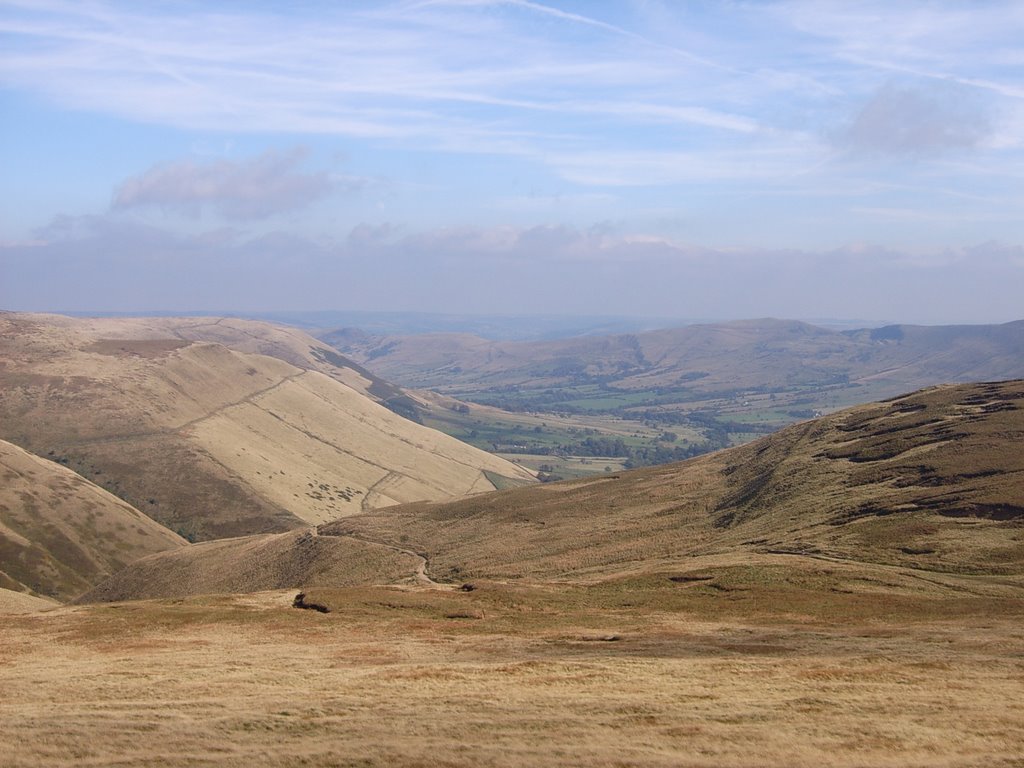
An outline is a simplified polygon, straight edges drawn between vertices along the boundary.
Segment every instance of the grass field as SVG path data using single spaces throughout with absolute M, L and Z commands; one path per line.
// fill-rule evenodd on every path
M 606 466 L 611 466 L 613 470 L 622 468 L 626 457 L 573 456 L 573 447 L 590 438 L 621 439 L 628 448 L 643 448 L 665 443 L 663 430 L 642 421 L 606 414 L 566 414 L 505 411 L 485 405 L 460 403 L 421 393 L 428 405 L 421 411 L 424 424 L 484 450 L 536 471 L 543 465 L 552 467 L 551 473 L 565 479 L 603 472 Z M 676 437 L 671 444 L 704 443 L 706 439 L 700 430 L 692 427 L 679 426 L 672 429 Z
M 563 479 L 574 479 L 603 473 L 621 471 L 624 463 L 623 458 L 607 457 L 566 457 L 542 455 L 520 454 L 499 454 L 500 456 L 535 471 L 557 476 Z
M 1024 639 L 1019 602 L 963 601 L 958 618 L 929 610 L 932 600 L 903 600 L 901 619 L 866 604 L 837 619 L 811 606 L 750 610 L 706 589 L 665 582 L 672 591 L 696 595 L 658 610 L 627 606 L 622 585 L 591 589 L 480 584 L 473 592 L 402 588 L 318 591 L 306 596 L 331 608 L 328 614 L 291 608 L 294 591 L 62 609 L 5 618 L 0 631 L 0 750 L 10 768 L 62 765 L 93 766 L 736 766 L 1019 766 L 1024 733 Z

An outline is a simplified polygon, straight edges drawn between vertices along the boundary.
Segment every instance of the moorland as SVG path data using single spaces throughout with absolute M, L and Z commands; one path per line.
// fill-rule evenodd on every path
M 539 485 L 519 467 L 414 423 L 381 404 L 391 397 L 429 404 L 431 397 L 390 384 L 362 360 L 350 364 L 301 331 L 248 321 L 183 318 L 87 321 L 5 314 L 0 509 L 0 753 L 9 765 L 717 766 L 732 765 L 1019 765 L 1024 726 L 1024 380 L 942 384 L 831 412 L 690 460 Z M 355 487 L 364 440 L 382 477 L 400 473 L 411 497 L 352 504 L 342 491 Z M 329 494 L 306 477 L 336 471 Z M 215 471 L 232 492 L 208 494 Z M 165 525 L 194 520 L 184 538 Z M 224 446 L 258 458 L 231 459 Z M 448 409 L 464 401 L 435 396 Z

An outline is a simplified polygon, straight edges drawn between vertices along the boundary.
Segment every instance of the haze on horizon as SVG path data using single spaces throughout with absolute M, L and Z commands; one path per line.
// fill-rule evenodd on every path
M 1005 322 L 1023 317 L 1024 259 L 1024 5 L 1016 2 L 866 2 L 608 3 L 465 0 L 324 3 L 91 3 L 15 0 L 0 5 L 0 309 L 50 311 L 343 310 L 694 317 L 853 317 L 924 323 Z

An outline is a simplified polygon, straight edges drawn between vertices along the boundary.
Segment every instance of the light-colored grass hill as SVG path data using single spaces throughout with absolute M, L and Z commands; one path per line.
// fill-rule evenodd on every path
M 299 368 L 319 371 L 382 403 L 395 403 L 400 411 L 405 392 L 377 377 L 353 361 L 341 356 L 336 350 L 299 329 L 267 322 L 235 318 L 209 317 L 137 317 L 133 318 L 83 318 L 72 321 L 75 326 L 86 330 L 90 335 L 112 341 L 165 340 L 174 338 L 186 341 L 215 343 L 236 351 L 274 357 Z
M 30 613 L 57 607 L 60 603 L 52 600 L 31 595 L 23 592 L 19 592 L 4 588 L 0 588 L 0 614 L 17 614 Z
M 477 580 L 523 583 L 619 584 L 611 591 L 634 591 L 633 601 L 681 600 L 674 592 L 680 585 L 697 587 L 691 598 L 723 593 L 756 601 L 758 596 L 828 602 L 848 593 L 854 603 L 875 591 L 939 598 L 960 593 L 1021 598 L 1024 585 L 1024 400 L 1024 381 L 939 387 L 794 426 L 750 444 L 685 462 L 602 477 L 484 494 L 452 502 L 408 504 L 320 525 L 318 539 L 341 538 L 351 547 L 382 545 L 413 559 L 387 560 L 388 571 L 363 570 L 367 555 L 361 555 L 356 573 L 339 575 L 339 584 L 416 580 L 416 562 L 423 562 L 429 578 L 454 585 Z M 190 549 L 159 556 L 128 567 L 94 592 L 95 599 L 126 599 L 157 595 L 145 584 L 176 582 L 183 563 L 214 571 L 225 552 L 233 563 L 256 543 L 248 540 L 219 549 Z M 221 582 L 196 580 L 182 587 L 180 594 L 222 591 Z M 284 585 L 279 581 L 252 581 L 252 590 Z M 300 574 L 289 586 L 307 587 Z
M 181 547 L 186 543 L 182 538 L 161 526 L 131 506 L 64 467 L 31 454 L 7 442 L 0 441 L 0 588 L 22 592 L 29 590 L 38 595 L 64 600 L 74 597 L 137 558 Z
M 197 540 L 287 530 L 387 505 L 425 499 L 439 500 L 495 488 L 487 474 L 527 482 L 534 480 L 527 470 L 398 416 L 334 376 L 267 355 L 241 352 L 217 343 L 189 341 L 186 333 L 160 338 L 170 320 L 77 320 L 65 317 L 3 313 L 0 322 L 0 437 L 59 461 L 130 502 L 163 525 Z

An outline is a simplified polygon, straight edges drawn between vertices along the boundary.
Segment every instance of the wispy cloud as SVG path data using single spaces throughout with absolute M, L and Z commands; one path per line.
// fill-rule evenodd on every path
M 36 91 L 65 106 L 191 129 L 315 133 L 393 141 L 417 147 L 539 155 L 568 136 L 584 136 L 596 145 L 621 143 L 624 131 L 656 134 L 669 125 L 700 143 L 715 142 L 715 134 L 749 133 L 761 128 L 761 105 L 716 96 L 729 81 L 752 77 L 721 62 L 649 38 L 623 25 L 525 0 L 492 3 L 410 3 L 321 6 L 316 15 L 206 10 L 177 15 L 167 8 L 109 3 L 21 3 L 0 17 L 0 29 L 10 43 L 0 50 L 0 80 L 9 87 Z M 596 115 L 606 122 L 598 137 L 593 120 Z M 566 34 L 577 26 L 585 34 Z M 537 26 L 538 16 L 551 22 Z
M 778 182 L 797 175 L 811 162 L 816 162 L 810 147 L 796 149 L 784 146 L 762 148 L 684 152 L 639 150 L 626 152 L 615 151 L 567 152 L 550 155 L 546 160 L 567 179 L 587 186 L 650 186 L 721 182 Z M 817 149 L 817 160 L 821 159 L 821 149 Z
M 582 3 L 563 0 L 353 0 L 343 3 L 132 3 L 127 0 L 9 0 L 0 12 L 0 106 L 32 113 L 19 124 L 25 181 L 8 181 L 13 204 L 0 207 L 3 240 L 22 241 L 57 211 L 111 211 L 123 220 L 170 223 L 183 232 L 226 221 L 250 235 L 285 225 L 310 238 L 393 243 L 418 231 L 487 231 L 478 246 L 520 236 L 497 226 L 562 226 L 609 220 L 644 237 L 600 253 L 674 253 L 657 236 L 685 234 L 710 246 L 766 244 L 832 248 L 873 225 L 898 245 L 1021 239 L 1020 190 L 1024 181 L 1024 88 L 1020 76 L 1024 7 L 1018 0 L 863 0 L 771 0 L 767 2 L 681 3 L 676 2 Z M 49 160 L 32 127 L 55 116 L 75 126 L 53 142 L 65 148 L 43 173 L 31 173 Z M 222 159 L 185 159 L 188 145 L 230 144 Z M 41 214 L 23 189 L 35 182 L 37 198 L 67 194 Z M 347 168 L 378 183 L 337 176 L 329 158 L 344 153 Z M 390 219 L 398 229 L 350 231 L 360 220 L 375 228 Z M 534 246 L 554 238 L 558 229 L 534 231 Z M 279 148 L 309 146 L 309 157 Z M 592 253 L 596 238 L 571 252 Z M 341 203 L 338 191 L 362 189 Z M 105 159 L 88 154 L 104 142 Z
M 645 28 L 643 7 L 593 5 L 586 13 L 532 0 L 496 0 L 326 4 L 312 12 L 276 12 L 273 7 L 176 10 L 172 7 L 105 2 L 84 3 L 14 1 L 0 17 L 0 81 L 7 87 L 38 92 L 65 106 L 191 129 L 328 134 L 374 140 L 423 149 L 529 155 L 540 161 L 571 143 L 595 151 L 631 151 L 638 145 L 671 161 L 683 152 L 719 151 L 738 134 L 762 134 L 762 148 L 784 142 L 799 151 L 809 134 L 833 131 L 857 100 L 865 106 L 847 135 L 853 144 L 885 148 L 881 125 L 900 117 L 894 93 L 864 75 L 871 72 L 918 72 L 1013 98 L 1020 86 L 1013 54 L 1024 31 L 1024 12 L 1017 3 L 968 4 L 783 2 L 763 5 L 682 6 L 671 10 L 680 29 L 702 25 L 701 45 L 683 47 Z M 909 86 L 904 94 L 917 95 L 915 129 L 897 133 L 894 141 L 915 142 L 929 118 L 924 101 L 934 102 L 923 86 Z M 967 119 L 952 127 L 948 110 L 940 115 L 949 131 L 924 137 L 925 142 L 971 144 Z M 760 35 L 742 47 L 729 37 L 755 27 Z M 1009 135 L 994 123 L 994 135 Z
M 906 155 L 920 157 L 953 150 L 978 147 L 991 132 L 991 121 L 984 106 L 972 91 L 956 84 L 927 81 L 908 85 L 887 82 L 872 95 L 837 138 L 840 145 L 858 152 Z
M 306 153 L 302 148 L 297 148 L 288 152 L 269 151 L 257 157 L 241 162 L 225 160 L 203 163 L 188 160 L 160 165 L 124 181 L 114 195 L 112 209 L 119 210 L 149 206 L 175 211 L 196 217 L 205 210 L 213 210 L 228 219 L 261 219 L 276 214 L 301 208 L 330 193 L 334 187 L 326 172 L 304 173 L 299 166 Z

